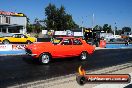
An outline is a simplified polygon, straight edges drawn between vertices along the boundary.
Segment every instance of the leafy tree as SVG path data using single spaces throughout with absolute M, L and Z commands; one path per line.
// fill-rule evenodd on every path
M 24 14 L 22 13 L 26 18 L 27 24 L 30 23 L 30 19 Z
M 121 35 L 122 34 L 122 30 L 115 30 L 115 34 L 117 35 Z
M 131 28 L 129 27 L 123 27 L 122 30 L 123 34 L 125 32 L 131 32 Z
M 27 32 L 30 33 L 33 31 L 33 26 L 31 24 L 27 24 Z
M 34 23 L 36 23 L 40 20 L 38 18 L 35 18 Z
M 103 28 L 101 26 L 97 25 L 92 29 L 95 30 L 101 30 L 102 32 Z
M 37 17 L 34 21 L 33 27 L 34 25 L 34 30 L 32 30 L 36 33 L 40 33 L 42 30 L 42 25 L 40 23 L 38 18 Z
M 111 26 L 112 25 L 104 24 L 103 29 L 104 32 L 108 33 L 112 33 L 113 32 Z
M 45 21 L 46 23 L 47 29 L 51 30 L 56 29 L 55 25 L 53 24 L 57 24 L 55 22 L 57 21 L 55 21 L 57 17 L 57 7 L 56 9 L 55 5 L 49 4 L 45 9 L 45 13 L 47 17 Z
M 34 32 L 35 33 L 39 33 L 43 30 L 41 29 L 45 29 L 44 28 L 40 23 L 38 19 L 37 18 L 34 20 L 34 24 L 32 24 L 28 23 L 27 26 L 27 32 L 29 33 Z
M 64 6 L 59 7 L 61 8 L 56 8 L 56 6 L 51 4 L 49 4 L 45 9 L 45 13 L 47 18 L 45 20 L 46 26 L 48 30 L 62 30 L 73 29 L 79 27 L 73 20 L 71 15 L 66 13 Z
M 34 25 L 30 24 L 30 20 L 27 16 L 27 25 L 26 29 L 27 27 L 27 32 L 30 33 L 33 31 L 33 26 Z

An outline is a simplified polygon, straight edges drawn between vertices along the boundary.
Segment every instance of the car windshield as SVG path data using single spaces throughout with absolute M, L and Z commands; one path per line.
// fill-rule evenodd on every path
M 51 41 L 52 43 L 56 45 L 60 43 L 61 42 L 63 38 L 53 38 Z

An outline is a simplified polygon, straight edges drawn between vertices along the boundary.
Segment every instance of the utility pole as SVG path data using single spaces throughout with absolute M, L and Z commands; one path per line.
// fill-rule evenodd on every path
M 84 35 L 83 24 L 83 16 L 82 18 L 82 36 L 84 39 Z
M 115 24 L 114 34 L 115 36 L 115 32 L 117 28 L 116 25 L 116 21 Z
M 93 12 L 92 19 L 92 29 L 93 31 L 94 23 L 94 14 Z

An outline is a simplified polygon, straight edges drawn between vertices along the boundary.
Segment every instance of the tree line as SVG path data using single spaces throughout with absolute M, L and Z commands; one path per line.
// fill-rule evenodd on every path
M 102 26 L 97 25 L 92 29 L 95 30 L 100 30 L 105 32 L 106 33 L 110 33 L 114 34 L 114 30 L 115 30 L 115 34 L 118 35 L 124 34 L 124 32 L 131 32 L 131 27 L 123 27 L 122 29 L 118 30 L 116 26 L 115 27 L 112 31 L 111 25 L 107 24 L 105 24 Z

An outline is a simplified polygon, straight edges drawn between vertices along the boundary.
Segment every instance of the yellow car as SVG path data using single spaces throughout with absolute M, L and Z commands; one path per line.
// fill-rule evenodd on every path
M 35 37 L 31 37 L 27 35 L 21 34 L 13 34 L 13 35 L 9 37 L 4 37 L 2 38 L 1 36 L 0 41 L 1 42 L 4 44 L 15 43 L 25 43 L 30 44 L 34 42 L 36 42 L 36 38 Z
M 3 37 L 0 37 L 0 43 L 2 41 Z

